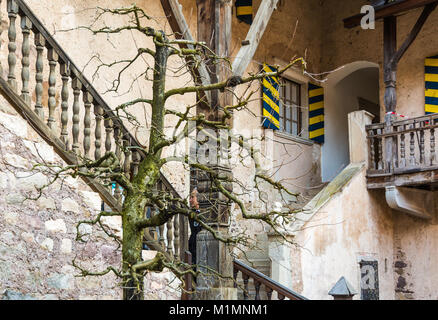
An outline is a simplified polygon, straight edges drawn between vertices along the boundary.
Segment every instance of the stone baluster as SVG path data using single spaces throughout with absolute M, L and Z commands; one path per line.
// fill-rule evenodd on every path
M 68 106 L 69 95 L 69 91 L 68 84 L 70 77 L 70 72 L 68 64 L 62 62 L 60 65 L 60 70 L 62 82 L 61 99 L 62 100 L 61 105 L 62 112 L 61 113 L 61 139 L 64 143 L 67 151 L 69 149 L 68 132 L 68 112 L 69 104 Z M 42 92 L 42 87 L 41 90 Z
M 432 167 L 435 163 L 436 159 L 436 152 L 435 135 L 435 128 L 431 128 L 430 133 L 430 164 Z
M 56 126 L 55 114 L 56 104 L 56 97 L 55 99 L 56 91 L 56 67 L 58 63 L 58 54 L 53 48 L 49 48 L 48 51 L 49 68 L 50 70 L 49 75 L 48 104 L 49 112 L 48 125 L 50 129 L 55 130 Z
M 95 132 L 95 151 L 94 155 L 95 159 L 96 160 L 100 159 L 102 155 L 101 149 L 102 145 L 102 124 L 103 116 L 104 112 L 102 107 L 96 102 L 95 101 L 94 107 L 94 111 L 96 123 Z
M 162 248 L 165 249 L 165 244 L 164 229 L 164 225 L 161 225 L 158 227 L 159 231 L 159 243 Z
M 114 123 L 114 131 L 115 151 L 116 156 L 121 162 L 121 130 L 120 125 L 118 122 Z M 114 196 L 116 200 L 120 203 L 121 203 L 122 199 L 120 187 L 117 183 L 115 186 Z
M 105 139 L 105 152 L 107 153 L 111 152 L 112 146 L 112 138 L 113 126 L 112 119 L 106 117 L 104 121 L 105 131 L 106 134 Z
M 11 86 L 13 90 L 17 90 L 17 85 L 15 72 L 16 62 L 17 61 L 16 52 L 17 47 L 16 42 L 16 35 L 17 37 L 16 28 L 16 20 L 18 13 L 18 6 L 15 0 L 8 0 L 7 5 L 8 15 L 9 19 L 8 38 L 9 39 L 8 48 L 9 53 L 8 56 L 8 64 L 9 68 L 8 77 L 8 82 L 10 86 Z
M 135 177 L 138 173 L 139 166 L 140 162 L 140 155 L 138 151 L 134 149 L 132 153 L 132 167 L 133 177 Z
M 73 109 L 73 116 L 72 120 L 73 124 L 72 129 L 73 143 L 72 148 L 73 152 L 79 155 L 80 150 L 79 147 L 79 134 L 80 128 L 79 130 L 80 115 L 79 117 L 80 107 L 79 98 L 81 91 L 82 87 L 82 83 L 80 82 L 78 78 L 73 78 L 72 81 L 72 85 L 74 98 Z
M 84 156 L 86 158 L 90 158 L 91 140 L 91 106 L 93 102 L 93 98 L 91 94 L 87 91 L 83 91 L 83 100 L 85 109 L 84 120 L 84 136 L 83 140 Z
M 405 168 L 406 166 L 406 142 L 405 131 L 406 127 L 407 126 L 403 125 L 401 127 L 402 134 L 401 132 L 400 147 L 401 158 L 400 161 L 400 168 Z
M 412 167 L 416 165 L 415 154 L 415 135 L 414 131 L 411 131 L 410 136 L 410 166 L 412 166 Z M 414 129 L 416 125 L 412 124 L 410 125 L 410 129 Z
M 167 252 L 172 258 L 173 254 L 172 246 L 173 244 L 173 230 L 172 225 L 173 227 L 173 223 L 172 219 L 169 219 L 166 225 L 167 229 L 166 237 L 167 239 Z
M 257 282 L 254 278 L 254 285 L 256 293 L 255 296 L 255 300 L 261 300 L 260 294 L 260 290 L 261 284 L 258 280 Z
M 41 33 L 35 33 L 35 44 L 37 53 L 36 64 L 36 75 L 35 80 L 36 78 L 35 97 L 36 95 L 35 111 L 40 118 L 44 120 L 44 114 L 42 102 L 43 90 L 43 75 L 44 65 L 43 56 L 44 50 L 46 43 L 45 39 Z
M 178 257 L 180 254 L 180 238 L 179 231 L 180 233 L 179 224 L 179 216 L 175 216 L 174 219 L 173 229 L 174 231 L 174 253 L 175 257 Z
M 130 143 L 130 138 L 128 132 L 125 132 L 125 133 L 123 137 L 124 160 L 123 166 L 124 173 L 128 180 L 132 179 L 131 178 L 131 152 L 129 148 L 131 144 Z
M 27 16 L 23 15 L 21 18 L 21 25 L 23 37 L 22 50 L 22 71 L 21 75 L 22 79 L 22 91 L 21 96 L 26 103 L 26 104 L 30 106 L 31 100 L 29 93 L 29 89 L 30 71 L 29 67 L 30 65 L 30 57 L 29 59 L 30 51 L 30 42 L 29 38 L 32 27 L 32 23 Z

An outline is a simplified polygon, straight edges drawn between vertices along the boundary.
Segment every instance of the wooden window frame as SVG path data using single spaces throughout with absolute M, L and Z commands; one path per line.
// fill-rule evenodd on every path
M 302 93 L 302 84 L 292 80 L 285 78 L 281 78 L 280 81 L 281 82 L 280 87 L 280 132 L 290 135 L 300 137 L 302 136 L 303 130 Z M 297 100 L 293 101 L 293 89 L 295 85 L 297 93 Z M 293 115 L 295 107 L 297 110 L 297 118 L 295 121 Z M 286 99 L 286 90 L 290 90 L 289 95 L 290 99 Z M 286 130 L 288 121 L 290 124 L 290 131 Z M 290 117 L 287 116 L 287 109 L 290 108 Z M 294 133 L 294 124 L 296 124 L 297 131 Z M 290 84 L 289 86 L 286 84 Z

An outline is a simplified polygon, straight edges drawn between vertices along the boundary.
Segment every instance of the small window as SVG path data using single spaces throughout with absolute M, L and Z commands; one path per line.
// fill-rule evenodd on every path
M 297 83 L 283 78 L 281 81 L 280 98 L 280 131 L 293 135 L 300 136 L 302 133 L 303 126 L 302 121 L 302 116 L 301 85 Z

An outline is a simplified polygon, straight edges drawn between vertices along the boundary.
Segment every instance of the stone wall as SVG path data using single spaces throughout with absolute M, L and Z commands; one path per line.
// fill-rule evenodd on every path
M 40 193 L 35 190 L 47 184 L 52 175 L 31 170 L 34 164 L 45 163 L 52 165 L 66 165 L 53 150 L 0 95 L 0 261 L 0 299 L 122 299 L 122 292 L 118 278 L 111 274 L 99 277 L 75 277 L 81 273 L 71 264 L 74 259 L 79 266 L 90 271 L 101 272 L 111 265 L 120 269 L 121 252 L 115 241 L 107 236 L 99 227 L 83 224 L 79 229 L 81 233 L 86 235 L 83 243 L 76 241 L 76 226 L 79 221 L 94 219 L 101 208 L 102 201 L 97 193 L 93 192 L 82 180 L 70 178 L 55 183 L 44 189 L 40 197 L 34 200 Z M 175 289 L 179 283 L 173 279 L 170 272 L 148 275 L 145 282 L 146 298 L 177 299 L 180 293 Z M 121 237 L 121 219 L 118 217 L 104 218 L 104 225 L 110 231 Z M 170 281 L 174 284 L 174 289 L 169 285 Z M 145 258 L 152 257 L 150 252 Z

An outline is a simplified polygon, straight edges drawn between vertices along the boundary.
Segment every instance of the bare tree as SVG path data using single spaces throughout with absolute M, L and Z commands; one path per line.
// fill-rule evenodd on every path
M 279 182 L 274 180 L 272 174 L 263 169 L 263 153 L 254 144 L 255 140 L 262 141 L 260 137 L 245 137 L 232 133 L 231 120 L 234 112 L 246 110 L 249 102 L 260 99 L 259 91 L 252 89 L 251 84 L 266 77 L 278 77 L 293 66 L 305 69 L 305 61 L 300 58 L 293 58 L 290 63 L 271 72 L 262 71 L 245 77 L 231 77 L 227 80 L 204 85 L 198 78 L 191 84 L 178 88 L 168 89 L 166 81 L 186 73 L 195 74 L 194 69 L 202 65 L 213 66 L 219 64 L 231 70 L 230 58 L 217 56 L 204 42 L 182 40 L 148 26 L 151 19 L 144 10 L 135 6 L 117 9 L 98 8 L 95 22 L 89 26 L 79 27 L 98 35 L 121 34 L 134 31 L 153 41 L 154 48 L 138 48 L 136 56 L 106 63 L 98 57 L 99 65 L 95 74 L 104 68 L 117 69 L 117 76 L 107 91 L 118 92 L 126 74 L 135 74 L 133 84 L 138 78 L 146 79 L 152 88 L 152 97 L 139 97 L 121 104 L 115 108 L 116 119 L 105 119 L 126 123 L 135 133 L 148 131 L 145 145 L 132 147 L 119 140 L 119 153 L 140 153 L 144 155 L 135 172 L 127 177 L 118 153 L 108 152 L 95 161 L 83 156 L 76 165 L 61 166 L 42 163 L 35 166 L 33 170 L 42 170 L 53 175 L 48 185 L 67 176 L 97 179 L 106 187 L 114 183 L 123 188 L 123 203 L 121 212 L 103 211 L 94 219 L 79 221 L 77 227 L 77 241 L 85 240 L 80 227 L 84 224 L 99 225 L 109 237 L 120 243 L 122 250 L 122 269 L 110 266 L 104 271 L 88 270 L 73 260 L 73 265 L 80 270 L 82 276 L 99 276 L 112 272 L 123 280 L 124 299 L 143 299 L 143 279 L 147 272 L 160 272 L 166 267 L 184 282 L 184 276 L 189 273 L 195 276 L 202 272 L 216 273 L 214 270 L 196 268 L 161 249 L 152 260 L 142 261 L 142 253 L 145 229 L 165 226 L 174 216 L 182 215 L 194 221 L 220 241 L 232 247 L 248 245 L 248 237 L 243 233 L 224 235 L 208 222 L 214 203 L 208 208 L 202 208 L 198 211 L 192 209 L 186 199 L 156 188 L 160 178 L 160 169 L 171 163 L 180 163 L 185 170 L 195 170 L 209 177 L 211 186 L 226 202 L 228 206 L 234 205 L 244 219 L 260 221 L 281 234 L 281 229 L 291 221 L 297 211 L 287 207 L 287 198 L 297 196 Z M 229 161 L 234 157 L 240 164 L 252 168 L 251 186 L 230 175 L 223 175 L 212 169 L 211 161 Z M 198 106 L 202 105 L 204 109 L 213 108 L 209 103 L 208 92 L 229 91 L 234 97 L 234 104 L 225 106 L 217 119 L 212 119 L 202 112 L 196 112 Z M 209 160 L 204 163 L 191 153 L 165 155 L 164 150 L 178 145 L 187 140 L 196 144 L 195 150 L 209 144 L 210 148 L 205 154 Z M 191 93 L 197 94 L 197 102 L 180 110 L 169 107 L 168 98 Z M 102 224 L 102 219 L 111 216 L 122 216 L 123 238 L 119 238 Z M 254 192 L 265 206 L 262 212 L 248 212 L 243 197 L 249 192 Z M 131 111 L 136 106 L 145 104 L 150 107 L 150 118 L 142 122 Z M 108 26 L 100 23 L 107 16 L 122 16 L 127 18 L 128 23 L 118 26 Z M 269 189 L 276 193 L 285 206 L 272 207 L 272 199 L 262 195 Z M 177 68 L 169 68 L 169 59 L 173 57 L 178 57 L 182 64 Z M 244 86 L 243 94 L 238 96 L 234 89 L 238 86 Z M 168 129 L 171 117 L 175 123 L 172 130 Z M 230 155 L 233 145 L 237 147 L 238 153 Z M 148 208 L 153 208 L 155 215 L 146 214 Z M 153 67 L 145 63 L 147 59 L 153 59 Z M 143 69 L 137 68 L 144 58 Z M 219 132 L 227 132 L 225 137 Z M 214 147 L 219 151 L 213 154 Z M 255 116 L 255 121 L 262 121 Z M 203 139 L 198 139 L 201 132 Z

